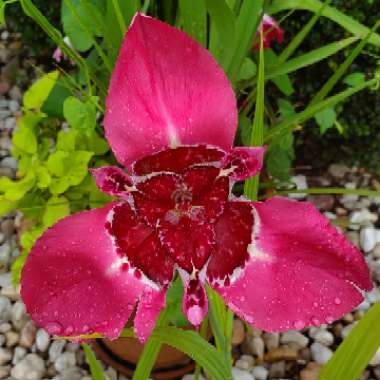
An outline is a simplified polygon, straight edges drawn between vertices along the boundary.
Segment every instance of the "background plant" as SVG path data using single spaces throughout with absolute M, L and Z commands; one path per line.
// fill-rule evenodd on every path
M 20 6 L 24 14 L 34 21 L 68 59 L 68 63 L 45 75 L 27 91 L 23 100 L 24 116 L 18 120 L 18 128 L 13 137 L 13 156 L 19 160 L 18 180 L 14 181 L 2 177 L 0 181 L 0 212 L 5 213 L 14 208 L 21 210 L 28 221 L 28 227 L 21 236 L 22 255 L 13 267 L 16 282 L 25 258 L 37 237 L 57 220 L 73 212 L 103 205 L 108 199 L 98 191 L 87 169 L 115 162 L 103 137 L 102 119 L 109 80 L 123 36 L 135 12 L 139 10 L 159 18 L 182 29 L 208 48 L 225 71 L 235 88 L 240 106 L 238 135 L 235 141 L 240 145 L 268 145 L 266 164 L 268 180 L 261 185 L 275 192 L 287 191 L 282 186 L 288 184 L 290 171 L 295 156 L 294 145 L 295 131 L 313 129 L 312 118 L 319 126 L 317 136 L 322 132 L 324 141 L 326 131 L 337 127 L 338 132 L 349 133 L 340 120 L 342 102 L 364 89 L 376 90 L 379 83 L 375 64 L 370 72 L 360 75 L 352 65 L 368 46 L 379 48 L 380 37 L 376 32 L 377 24 L 369 23 L 370 29 L 332 6 L 330 2 L 286 0 L 265 1 L 261 0 L 180 0 L 176 1 L 62 0 L 60 7 L 61 28 L 55 14 L 51 14 L 30 0 L 0 0 L 1 9 L 11 16 L 13 7 Z M 209 318 L 216 344 L 216 349 L 197 334 L 176 329 L 168 324 L 181 325 L 181 314 L 178 307 L 183 289 L 178 286 L 171 292 L 168 309 L 162 313 L 155 332 L 147 344 L 133 379 L 147 379 L 162 343 L 168 343 L 189 354 L 215 379 L 229 379 L 232 315 L 217 294 L 209 290 L 210 309 Z M 291 24 L 290 17 L 299 14 L 301 9 L 303 17 L 285 46 L 258 52 L 252 49 L 258 41 L 257 31 L 263 12 L 274 14 L 282 25 Z M 301 90 L 295 86 L 298 76 L 307 67 L 325 67 L 333 57 L 339 57 L 333 73 L 314 86 L 304 80 L 308 92 L 301 100 L 297 95 Z M 342 31 L 327 42 L 308 43 L 313 36 L 314 29 L 320 19 L 327 20 Z M 254 178 L 245 184 L 244 193 L 254 200 L 258 196 L 259 178 Z M 311 189 L 315 192 L 348 193 L 347 189 Z M 360 358 L 362 367 L 374 349 L 371 345 Z M 87 357 L 93 371 L 99 371 L 87 347 Z M 356 194 L 378 194 L 367 190 L 357 189 Z M 207 329 L 207 319 L 202 328 L 203 334 Z M 70 45 L 65 43 L 64 36 L 69 36 Z M 126 329 L 124 335 L 132 336 L 132 332 Z

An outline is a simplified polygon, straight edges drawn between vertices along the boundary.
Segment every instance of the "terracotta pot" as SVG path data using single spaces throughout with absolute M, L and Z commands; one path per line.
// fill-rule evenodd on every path
M 136 338 L 119 338 L 112 341 L 104 339 L 97 339 L 93 344 L 94 349 L 102 360 L 116 369 L 120 372 L 130 376 L 132 375 L 144 347 Z M 194 364 L 188 356 L 181 352 L 167 345 L 163 345 L 150 377 L 156 380 L 167 379 L 174 379 L 179 378 L 185 374 L 194 370 Z

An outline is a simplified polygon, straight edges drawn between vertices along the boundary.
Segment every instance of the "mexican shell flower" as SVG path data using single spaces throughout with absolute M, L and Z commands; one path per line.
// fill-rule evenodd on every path
M 184 33 L 160 21 L 138 14 L 126 35 L 111 79 L 104 123 L 106 136 L 119 163 L 128 169 L 128 173 L 117 167 L 105 167 L 93 170 L 94 179 L 102 191 L 120 199 L 100 208 L 75 214 L 61 220 L 45 232 L 32 249 L 22 272 L 21 292 L 28 311 L 36 323 L 55 335 L 75 336 L 96 332 L 115 339 L 135 310 L 134 325 L 136 335 L 143 341 L 149 336 L 160 310 L 165 307 L 166 292 L 178 272 L 184 283 L 183 312 L 193 325 L 199 325 L 209 309 L 205 283 L 217 291 L 235 313 L 258 328 L 270 331 L 281 331 L 329 322 L 343 315 L 362 301 L 361 290 L 372 288 L 367 268 L 360 252 L 310 204 L 276 197 L 262 203 L 234 197 L 231 192 L 233 183 L 257 174 L 262 165 L 264 148 L 232 148 L 233 140 L 237 125 L 236 99 L 226 76 L 208 52 Z

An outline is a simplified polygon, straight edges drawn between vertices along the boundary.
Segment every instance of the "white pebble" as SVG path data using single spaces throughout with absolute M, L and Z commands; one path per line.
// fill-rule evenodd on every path
M 267 380 L 269 372 L 265 367 L 261 366 L 257 366 L 253 368 L 252 373 L 256 380 Z
M 44 352 L 46 351 L 49 346 L 50 342 L 50 337 L 48 333 L 43 329 L 39 329 L 37 332 L 36 337 L 36 346 L 39 351 Z
M 318 342 L 326 346 L 330 346 L 332 345 L 334 341 L 334 337 L 332 333 L 326 330 L 322 329 L 315 334 L 314 339 Z
M 374 355 L 369 363 L 372 366 L 376 366 L 380 365 L 380 346 Z
M 60 373 L 71 368 L 75 366 L 76 362 L 75 354 L 70 352 L 65 352 L 60 355 L 57 358 L 54 364 L 55 369 Z
M 291 330 L 286 332 L 282 334 L 280 339 L 281 343 L 286 344 L 293 343 L 297 345 L 298 347 L 303 348 L 307 346 L 309 342 L 309 339 L 300 332 Z
M 41 380 L 45 372 L 45 364 L 42 358 L 35 354 L 29 354 L 13 367 L 11 371 L 11 375 L 14 379 L 19 380 Z
M 311 351 L 311 355 L 314 361 L 319 364 L 322 365 L 326 364 L 333 354 L 331 350 L 320 343 L 319 342 L 315 342 L 311 345 L 310 349 Z
M 363 228 L 362 228 L 360 232 L 360 244 L 362 249 L 367 253 L 371 251 L 375 246 L 377 242 L 377 232 L 375 228 L 371 226 Z
M 234 380 L 255 380 L 254 376 L 250 373 L 246 371 L 244 371 L 235 367 L 233 367 L 232 370 L 232 375 Z

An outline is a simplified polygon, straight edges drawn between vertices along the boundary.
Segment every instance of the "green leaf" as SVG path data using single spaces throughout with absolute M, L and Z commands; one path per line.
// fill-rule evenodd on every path
M 159 327 L 153 332 L 152 337 L 153 339 L 157 339 L 161 342 L 169 345 L 185 353 L 191 357 L 202 366 L 206 373 L 214 380 L 232 380 L 232 376 L 224 355 L 216 350 L 212 345 L 193 331 L 186 331 L 173 327 Z
M 17 201 L 21 199 L 34 185 L 36 180 L 35 174 L 33 170 L 30 170 L 25 177 L 19 180 L 12 180 L 7 177 L 0 177 L 0 192 L 4 192 L 4 199 L 11 201 Z
M 313 50 L 302 55 L 275 66 L 268 67 L 266 71 L 266 79 L 272 79 L 280 75 L 287 74 L 298 70 L 308 66 L 316 63 L 336 53 L 345 48 L 354 42 L 357 41 L 357 37 L 350 37 L 343 40 L 331 43 L 319 48 Z
M 270 175 L 282 181 L 287 181 L 290 177 L 290 172 L 292 160 L 287 151 L 283 149 L 277 144 L 272 144 L 266 153 L 266 168 Z
M 14 134 L 12 140 L 13 145 L 19 150 L 24 153 L 34 154 L 37 150 L 37 140 L 34 132 L 32 128 L 28 127 L 29 126 L 22 125 L 21 127 L 17 128 L 17 129 Z
M 189 324 L 186 318 L 183 313 L 182 309 L 183 289 L 183 284 L 181 279 L 182 278 L 178 277 L 172 284 L 169 289 L 167 293 L 166 299 L 166 303 L 169 317 L 169 322 L 178 327 L 188 326 Z
M 281 116 L 284 118 L 291 116 L 292 116 L 296 113 L 295 112 L 293 105 L 287 100 L 283 99 L 279 99 L 278 101 L 278 105 Z
M 2 0 L 0 0 L 0 25 L 4 23 L 5 21 L 5 5 L 6 5 L 4 1 Z
M 82 347 L 85 353 L 87 363 L 89 365 L 92 377 L 93 380 L 106 380 L 106 377 L 99 362 L 98 362 L 94 353 L 88 344 L 84 343 L 82 343 Z
M 96 109 L 94 105 L 91 101 L 83 102 L 76 97 L 70 96 L 64 101 L 63 112 L 65 118 L 72 128 L 77 129 L 87 134 L 89 134 L 93 132 L 96 126 Z M 97 101 L 97 97 L 92 97 L 93 101 Z
M 242 65 L 237 79 L 238 81 L 251 79 L 251 78 L 255 76 L 257 71 L 257 67 L 255 63 L 253 62 L 251 58 L 247 57 L 244 60 Z
M 58 132 L 57 139 L 56 147 L 57 151 L 64 151 L 66 152 L 75 151 L 76 141 L 79 131 L 75 129 L 71 129 L 68 131 L 63 131 L 63 130 Z
M 202 46 L 206 47 L 207 23 L 207 15 L 205 5 L 203 0 L 192 0 L 191 2 L 187 0 L 179 0 L 180 24 L 185 32 L 191 36 L 199 42 Z
M 62 151 L 58 151 L 56 152 L 51 154 L 48 159 L 47 162 L 47 167 L 51 174 L 55 176 L 59 177 L 63 176 L 66 172 L 67 169 L 65 160 L 69 157 L 69 153 L 67 152 Z
M 332 357 L 319 374 L 318 380 L 357 380 L 380 345 L 380 302 L 373 305 L 363 318 L 357 323 L 348 336 L 340 345 Z
M 327 6 L 321 11 L 322 16 L 326 17 L 335 22 L 351 33 L 360 38 L 364 38 L 369 33 L 370 29 L 365 26 L 351 17 L 346 15 L 342 12 L 331 6 Z M 274 14 L 284 10 L 293 9 L 307 10 L 316 13 L 320 10 L 323 4 L 320 0 L 274 0 L 271 4 L 267 11 L 270 14 Z M 380 34 L 374 33 L 369 39 L 369 43 L 380 47 Z
M 25 110 L 39 110 L 42 106 L 45 101 L 48 97 L 56 82 L 60 73 L 56 70 L 44 75 L 39 79 L 30 87 L 28 89 L 24 94 L 23 99 L 23 106 Z
M 70 208 L 69 201 L 64 197 L 53 196 L 47 201 L 45 210 L 43 216 L 43 223 L 45 227 L 49 227 L 59 220 L 70 214 Z
M 95 155 L 102 155 L 108 152 L 109 150 L 109 145 L 107 141 L 103 138 L 98 135 L 96 132 L 88 136 L 87 143 L 88 150 L 94 152 Z
M 236 31 L 235 44 L 229 48 L 231 48 L 231 58 L 226 71 L 232 83 L 234 84 L 239 73 L 244 60 L 248 52 L 252 47 L 254 37 L 258 28 L 261 16 L 262 16 L 264 0 L 243 0 L 236 23 Z
M 257 93 L 254 119 L 252 129 L 250 142 L 250 146 L 263 146 L 264 130 L 265 91 L 265 60 L 264 56 L 263 33 L 261 33 L 260 40 L 259 67 L 257 85 Z M 244 186 L 244 193 L 249 199 L 254 200 L 257 198 L 258 187 L 259 183 L 259 175 L 257 175 L 252 178 L 246 180 Z
M 0 216 L 2 216 L 7 213 L 11 211 L 17 207 L 18 202 L 16 201 L 11 201 L 7 199 L 2 195 L 0 195 Z
M 103 15 L 105 10 L 102 6 L 104 1 L 100 0 L 92 0 L 91 2 L 88 0 L 67 0 L 71 3 L 67 4 L 66 0 L 63 0 L 61 4 L 61 16 L 64 32 L 69 37 L 70 41 L 77 50 L 84 51 L 88 50 L 93 44 L 92 32 L 96 36 L 102 36 L 103 26 L 97 21 L 103 19 Z M 72 11 L 69 6 L 72 5 L 81 21 L 82 20 L 88 24 L 83 25 Z M 91 7 L 92 12 L 88 12 L 87 7 Z
M 210 30 L 210 36 L 209 49 L 212 54 L 224 69 L 225 69 L 231 58 L 233 53 L 233 49 L 235 42 L 236 21 L 233 13 L 227 4 L 225 0 L 204 0 L 208 12 L 211 20 L 212 26 Z
M 46 188 L 50 185 L 51 181 L 51 177 L 47 168 L 41 165 L 42 166 L 37 166 L 35 169 L 37 181 L 37 187 L 41 189 L 45 189 Z
M 315 119 L 319 126 L 320 126 L 320 130 L 322 134 L 326 132 L 329 128 L 333 127 L 337 116 L 335 111 L 333 107 L 329 107 L 315 114 Z
M 276 85 L 283 94 L 289 96 L 293 93 L 294 93 L 294 89 L 291 81 L 288 75 L 287 74 L 283 74 L 272 78 L 272 82 Z M 264 50 L 266 66 L 275 66 L 279 64 L 279 59 L 275 52 L 271 49 L 269 48 Z
M 42 112 L 52 117 L 56 117 L 62 119 L 63 119 L 63 108 L 64 100 L 71 95 L 71 93 L 61 80 L 58 79 L 55 84 L 41 108 Z
M 343 83 L 344 83 L 352 87 L 354 87 L 363 84 L 365 81 L 365 74 L 364 74 L 360 72 L 355 72 L 348 75 L 344 78 Z
M 265 142 L 271 142 L 276 139 L 291 131 L 300 123 L 302 123 L 314 116 L 317 113 L 329 107 L 333 106 L 356 93 L 368 87 L 372 86 L 377 85 L 379 81 L 378 78 L 374 78 L 374 79 L 367 81 L 361 85 L 359 85 L 353 88 L 350 88 L 342 92 L 328 98 L 314 105 L 308 107 L 304 110 L 298 113 L 283 120 L 274 127 L 266 134 L 265 138 Z

